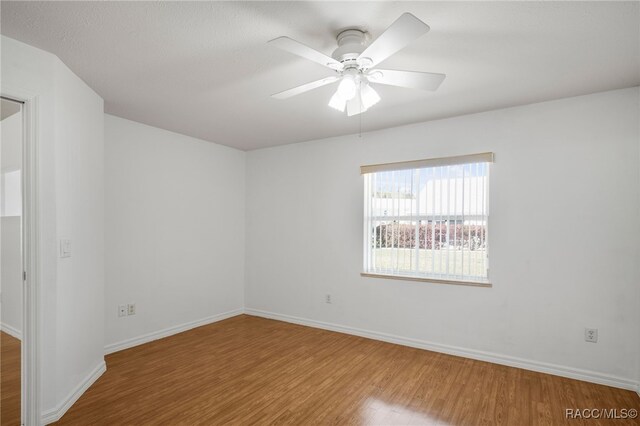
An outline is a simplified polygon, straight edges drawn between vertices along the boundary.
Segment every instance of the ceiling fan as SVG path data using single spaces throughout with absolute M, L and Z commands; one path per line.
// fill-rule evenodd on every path
M 338 48 L 334 51 L 331 57 L 290 38 L 284 36 L 271 40 L 269 44 L 327 67 L 335 71 L 335 75 L 301 85 L 272 95 L 275 99 L 285 99 L 339 81 L 338 88 L 327 105 L 341 112 L 347 111 L 348 116 L 362 113 L 380 101 L 380 97 L 370 84 L 381 84 L 433 91 L 437 89 L 445 78 L 445 74 L 411 71 L 376 69 L 375 66 L 429 31 L 429 26 L 410 13 L 404 13 L 374 41 L 367 45 L 369 37 L 367 33 L 359 29 L 348 29 L 339 33 L 337 37 Z

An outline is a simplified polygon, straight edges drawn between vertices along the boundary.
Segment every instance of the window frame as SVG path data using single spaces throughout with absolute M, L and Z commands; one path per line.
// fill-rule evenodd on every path
M 483 193 L 483 201 L 486 205 L 486 211 L 483 215 L 486 221 L 484 226 L 485 240 L 486 278 L 479 277 L 459 278 L 459 276 L 430 276 L 426 273 L 406 274 L 383 271 L 367 270 L 371 261 L 370 256 L 371 232 L 369 228 L 378 216 L 372 215 L 369 206 L 372 198 L 367 185 L 367 179 L 363 179 L 363 193 L 364 197 L 363 214 L 363 252 L 361 277 L 376 278 L 460 285 L 479 287 L 492 287 L 489 272 L 489 249 L 490 173 L 491 165 L 494 161 L 494 155 L 491 151 L 485 153 L 409 161 L 361 166 L 361 175 L 382 172 L 423 169 L 448 166 L 482 163 L 487 163 L 486 178 L 486 187 Z M 429 224 L 429 215 L 413 214 L 410 218 L 403 215 L 390 215 L 387 220 L 399 222 L 408 220 L 420 222 L 425 215 Z M 416 239 L 418 234 L 416 229 Z

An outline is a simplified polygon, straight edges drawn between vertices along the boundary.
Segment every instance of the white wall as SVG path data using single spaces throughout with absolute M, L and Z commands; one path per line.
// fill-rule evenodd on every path
M 0 216 L 22 216 L 21 181 L 21 170 L 12 170 L 14 171 L 2 172 L 0 183 Z
M 0 276 L 1 305 L 0 320 L 2 330 L 16 337 L 21 338 L 22 323 L 22 271 L 21 248 L 21 212 L 22 208 L 21 185 L 22 120 L 22 113 L 17 113 L 5 118 L 0 123 L 0 162 L 1 166 L 0 189 L 0 238 L 1 242 L 0 253 Z
M 22 324 L 22 273 L 21 250 L 21 216 L 2 216 L 0 225 L 1 241 L 0 253 L 1 260 L 0 271 L 1 269 L 0 286 L 2 300 L 1 311 L 1 330 L 17 338 L 21 338 Z
M 243 308 L 244 288 L 245 153 L 240 151 L 105 114 L 106 228 L 106 285 L 105 314 L 107 351 L 119 348 L 128 341 L 140 342 L 146 335 Z M 118 318 L 118 305 L 136 303 L 136 315 Z
M 14 171 L 21 169 L 22 163 L 22 114 L 18 108 L 19 111 L 5 117 L 0 123 L 1 135 L 1 169 L 3 173 Z M 8 101 L 2 100 L 2 110 L 15 111 L 16 106 Z
M 104 117 L 103 100 L 61 62 L 56 61 L 55 136 L 56 140 L 55 157 L 56 172 L 55 176 L 57 215 L 56 229 L 58 238 L 71 239 L 71 257 L 58 259 L 57 276 L 57 346 L 58 362 L 56 371 L 59 396 L 66 396 L 103 362 L 104 326 L 103 316 L 105 271 L 104 264 Z
M 267 312 L 408 338 L 445 350 L 454 349 L 478 357 L 493 352 L 505 362 L 519 357 L 531 368 L 543 369 L 545 363 L 557 365 L 552 370 L 580 376 L 579 368 L 590 379 L 631 387 L 638 383 L 640 287 L 639 252 L 639 124 L 638 87 L 407 126 L 355 136 L 347 136 L 248 152 L 247 157 L 247 247 L 246 308 Z M 362 247 L 363 183 L 359 171 L 360 165 L 486 152 L 497 154 L 491 173 L 490 258 L 492 289 L 361 277 Z M 584 327 L 599 328 L 598 344 L 584 342 Z M 327 292 L 333 295 L 333 304 L 323 303 Z
M 104 322 L 103 303 L 104 272 L 103 259 L 103 136 L 103 100 L 77 77 L 56 56 L 3 36 L 1 40 L 2 60 L 2 94 L 18 91 L 38 98 L 37 110 L 39 155 L 38 169 L 40 232 L 40 265 L 41 365 L 42 408 L 44 413 L 55 416 L 93 370 L 103 363 Z M 72 239 L 72 258 L 58 259 L 58 240 L 62 237 Z
M 0 137 L 1 151 L 0 158 L 1 166 L 0 199 L 0 216 L 21 216 L 21 190 L 20 183 L 21 179 L 22 133 L 22 114 L 18 112 L 11 115 L 3 119 L 0 123 Z M 2 101 L 4 106 L 6 101 Z

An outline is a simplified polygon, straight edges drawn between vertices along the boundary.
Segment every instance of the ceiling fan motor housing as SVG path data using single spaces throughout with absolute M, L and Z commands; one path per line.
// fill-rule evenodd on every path
M 369 37 L 368 33 L 358 29 L 348 29 L 341 32 L 337 35 L 337 42 L 339 47 L 333 52 L 332 57 L 338 61 L 344 64 L 345 68 L 350 67 L 361 68 L 357 61 L 360 54 L 365 50 Z

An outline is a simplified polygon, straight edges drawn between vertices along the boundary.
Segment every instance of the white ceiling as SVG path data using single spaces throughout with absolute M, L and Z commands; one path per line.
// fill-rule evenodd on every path
M 631 86 L 640 85 L 640 3 L 636 2 L 297 2 L 2 2 L 1 33 L 54 53 L 105 99 L 106 112 L 158 127 L 245 150 L 359 132 L 383 128 L 439 118 Z M 435 93 L 378 85 L 383 101 L 361 116 L 347 117 L 326 106 L 334 87 L 330 85 L 288 100 L 271 100 L 270 94 L 332 74 L 330 70 L 264 44 L 277 36 L 286 35 L 329 54 L 335 49 L 335 34 L 348 27 L 363 27 L 375 37 L 404 12 L 411 12 L 431 26 L 431 32 L 381 64 L 386 68 L 447 73 L 447 79 Z

